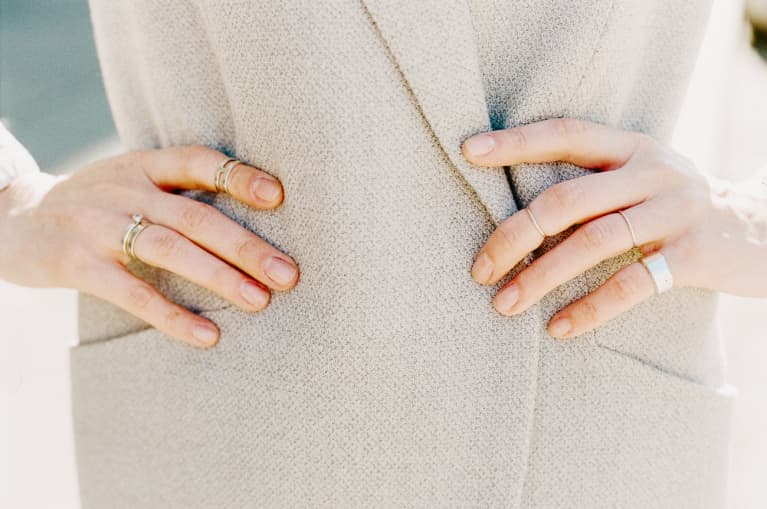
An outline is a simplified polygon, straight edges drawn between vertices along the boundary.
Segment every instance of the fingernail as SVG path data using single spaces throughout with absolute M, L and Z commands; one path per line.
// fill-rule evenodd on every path
M 272 257 L 266 262 L 265 271 L 270 278 L 277 283 L 282 285 L 289 284 L 294 278 L 296 274 L 296 270 L 292 265 L 281 259 L 276 257 Z
M 479 282 L 485 282 L 489 280 L 493 272 L 494 267 L 491 258 L 484 252 L 482 252 L 475 261 L 472 267 L 472 277 Z
M 558 318 L 551 323 L 549 330 L 551 335 L 557 337 L 562 336 L 566 334 L 570 331 L 571 327 L 571 322 L 566 318 Z
M 280 191 L 280 186 L 277 181 L 266 177 L 258 177 L 253 185 L 253 193 L 259 198 L 265 201 L 274 201 L 279 197 Z
M 240 290 L 242 297 L 252 305 L 258 308 L 262 308 L 265 307 L 269 299 L 269 294 L 254 282 L 246 280 L 241 283 Z
M 492 151 L 495 146 L 495 141 L 493 137 L 489 135 L 484 134 L 471 137 L 466 140 L 464 145 L 467 152 L 472 155 L 479 156 L 484 155 Z
M 518 287 L 516 285 L 512 284 L 495 295 L 494 304 L 496 309 L 505 314 L 509 314 L 518 299 L 519 293 Z
M 218 335 L 217 330 L 213 326 L 203 323 L 197 323 L 192 328 L 192 333 L 195 339 L 205 346 L 209 346 L 215 343 Z

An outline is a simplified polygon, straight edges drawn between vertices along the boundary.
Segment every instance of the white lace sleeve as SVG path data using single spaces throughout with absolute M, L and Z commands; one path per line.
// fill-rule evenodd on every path
M 40 171 L 38 164 L 27 150 L 10 132 L 0 121 L 0 191 L 6 188 L 14 178 L 24 173 Z

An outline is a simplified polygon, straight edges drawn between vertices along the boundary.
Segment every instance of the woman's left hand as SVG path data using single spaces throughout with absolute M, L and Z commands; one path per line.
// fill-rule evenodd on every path
M 545 235 L 554 235 L 573 225 L 583 223 L 572 235 L 538 258 L 498 291 L 492 305 L 504 316 L 521 313 L 554 288 L 608 258 L 629 250 L 635 245 L 627 222 L 617 211 L 623 210 L 634 230 L 637 245 L 645 256 L 660 250 L 670 270 L 675 287 L 696 286 L 744 296 L 767 297 L 767 182 L 759 179 L 735 182 L 701 174 L 691 162 L 647 135 L 574 119 L 551 119 L 519 127 L 473 135 L 462 146 L 464 156 L 476 165 L 496 166 L 563 161 L 602 171 L 557 183 L 538 195 L 527 207 Z M 655 285 L 648 271 L 639 260 L 618 270 L 599 288 L 554 314 L 547 327 L 551 336 L 569 338 L 591 330 L 655 294 Z M 482 284 L 495 284 L 544 239 L 524 208 L 502 222 L 478 253 L 471 271 L 473 279 Z

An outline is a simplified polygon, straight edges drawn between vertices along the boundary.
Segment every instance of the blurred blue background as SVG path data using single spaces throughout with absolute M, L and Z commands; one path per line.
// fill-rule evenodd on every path
M 76 340 L 76 294 L 73 290 L 21 288 L 0 280 L 0 508 L 27 509 L 76 509 L 78 500 L 69 404 L 68 345 Z M 74 171 L 95 160 L 121 151 L 103 88 L 86 0 L 0 0 L 0 118 L 32 153 L 44 171 L 56 172 Z M 673 141 L 674 148 L 693 159 L 702 171 L 734 178 L 747 177 L 758 165 L 767 162 L 767 133 L 763 127 L 767 112 L 767 66 L 752 47 L 752 28 L 743 21 L 746 1 L 767 39 L 767 0 L 714 0 L 714 11 Z M 767 508 L 767 369 L 767 335 L 762 316 L 767 316 L 767 301 L 722 296 L 721 324 L 727 352 L 730 382 L 740 391 L 734 412 L 729 508 Z M 767 56 L 767 41 L 761 45 L 763 55 Z
M 95 142 L 114 138 L 115 130 L 101 80 L 86 0 L 0 0 L 0 117 L 6 125 L 34 156 L 41 168 L 51 171 L 61 170 L 61 165 Z

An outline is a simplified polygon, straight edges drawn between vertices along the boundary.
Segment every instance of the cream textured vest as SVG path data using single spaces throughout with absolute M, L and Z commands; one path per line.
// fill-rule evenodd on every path
M 677 288 L 653 297 L 598 329 L 566 342 L 549 337 L 544 326 L 555 311 L 596 288 L 613 272 L 640 256 L 636 249 L 604 262 L 554 290 L 520 316 L 504 317 L 489 304 L 500 285 L 482 287 L 470 278 L 470 263 L 495 226 L 552 184 L 590 172 L 564 163 L 477 168 L 461 158 L 460 142 L 472 133 L 568 115 L 649 133 L 667 142 L 694 62 L 708 12 L 708 0 L 509 0 L 505 2 L 413 0 L 173 0 L 90 0 L 104 82 L 121 139 L 129 149 L 205 143 L 276 175 L 285 187 L 285 202 L 273 211 L 254 210 L 224 195 L 189 191 L 184 195 L 208 202 L 298 260 L 302 278 L 293 290 L 275 293 L 267 310 L 251 314 L 171 273 L 136 263 L 130 268 L 177 301 L 216 321 L 223 333 L 218 347 L 204 352 L 174 341 L 132 316 L 92 296 L 80 294 L 80 343 L 71 348 L 73 419 L 83 508 L 449 507 L 576 508 L 723 507 L 725 497 L 730 413 L 734 395 L 726 384 L 716 315 L 717 293 L 697 288 Z M 573 231 L 551 237 L 517 266 L 511 276 Z

